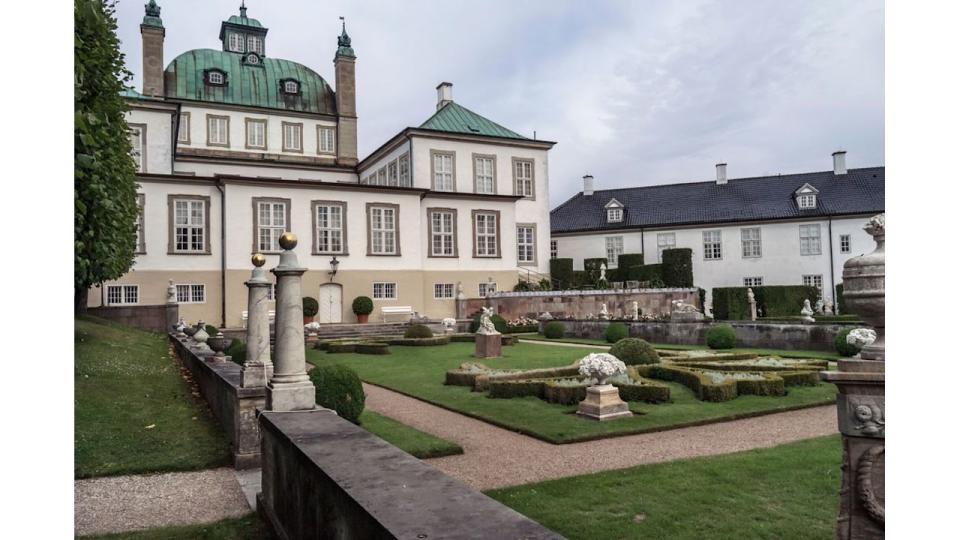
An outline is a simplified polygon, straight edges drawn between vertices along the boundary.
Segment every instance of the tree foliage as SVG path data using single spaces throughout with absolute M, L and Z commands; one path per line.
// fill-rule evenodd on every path
M 86 291 L 92 285 L 120 277 L 131 268 L 134 258 L 138 209 L 136 190 L 135 163 L 132 157 L 127 125 L 124 116 L 127 106 L 120 94 L 132 76 L 125 67 L 116 32 L 115 2 L 111 0 L 75 0 L 75 269 L 75 286 L 77 307 L 82 310 L 86 300 Z

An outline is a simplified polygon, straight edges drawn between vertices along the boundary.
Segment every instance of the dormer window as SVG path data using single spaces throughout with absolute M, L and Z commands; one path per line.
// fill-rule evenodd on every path
M 798 209 L 803 210 L 809 210 L 817 208 L 817 196 L 819 192 L 816 188 L 809 184 L 805 184 L 795 191 L 795 198 Z
M 244 36 L 239 33 L 233 32 L 229 34 L 228 43 L 228 47 L 229 51 L 234 52 L 244 52 Z
M 247 37 L 247 52 L 255 52 L 259 55 L 263 56 L 263 40 L 259 37 L 251 35 Z
M 615 199 L 611 199 L 605 206 L 607 213 L 607 223 L 619 223 L 623 221 L 624 211 L 624 205 Z
M 206 79 L 206 83 L 212 85 L 218 86 L 222 86 L 226 85 L 226 73 L 222 71 L 218 70 L 209 70 L 205 72 Z
M 300 90 L 300 85 L 297 80 L 286 80 L 282 81 L 282 89 L 284 93 L 294 95 L 299 94 Z

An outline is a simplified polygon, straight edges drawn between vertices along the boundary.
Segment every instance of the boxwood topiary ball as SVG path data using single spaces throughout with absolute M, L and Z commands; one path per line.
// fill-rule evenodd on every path
M 564 333 L 564 326 L 561 322 L 557 321 L 552 321 L 544 324 L 544 336 L 549 339 L 559 339 L 563 337 Z
M 650 364 L 655 364 L 660 362 L 660 358 L 658 353 L 654 347 L 648 342 L 642 339 L 629 337 L 618 340 L 611 348 L 609 352 L 627 365 Z
M 353 423 L 357 424 L 364 408 L 365 398 L 360 380 L 356 373 L 348 367 L 337 364 L 317 366 L 309 372 L 309 377 L 316 389 L 316 404 L 334 410 L 342 417 Z
M 852 357 L 859 353 L 861 349 L 853 344 L 847 343 L 847 335 L 854 329 L 845 329 L 839 332 L 835 339 L 835 348 L 838 353 L 839 354 L 844 357 Z
M 714 349 L 730 349 L 734 347 L 736 343 L 736 339 L 735 332 L 732 326 L 725 324 L 721 324 L 710 327 L 706 334 L 706 341 L 709 348 Z
M 428 327 L 424 325 L 420 324 L 414 324 L 409 327 L 405 330 L 404 337 L 407 338 L 432 338 L 433 334 L 432 330 Z
M 617 322 L 615 323 L 611 323 L 607 328 L 605 332 L 605 338 L 608 343 L 615 343 L 629 336 L 627 325 Z

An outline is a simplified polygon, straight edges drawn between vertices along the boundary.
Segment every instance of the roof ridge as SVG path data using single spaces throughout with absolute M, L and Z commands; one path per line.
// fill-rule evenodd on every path
M 492 135 L 509 138 L 515 138 L 525 140 L 530 140 L 530 139 L 454 101 L 450 101 L 442 106 L 426 120 L 417 127 L 423 129 L 435 129 L 441 131 L 463 133 L 470 133 L 462 130 L 446 128 L 442 126 L 428 127 L 428 125 L 446 111 L 451 115 L 459 113 L 465 116 L 473 116 L 478 120 L 489 124 L 495 129 L 491 131 L 499 130 L 503 132 L 499 134 L 487 133 L 487 135 Z M 477 134 L 483 134 L 481 129 Z M 462 119 L 452 118 L 453 121 Z

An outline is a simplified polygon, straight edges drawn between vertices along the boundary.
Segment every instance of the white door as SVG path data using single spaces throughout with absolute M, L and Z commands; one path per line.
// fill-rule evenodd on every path
M 318 296 L 319 310 L 318 315 L 319 319 L 319 323 L 338 323 L 342 322 L 342 289 L 340 285 L 329 283 L 320 286 L 319 297 Z

